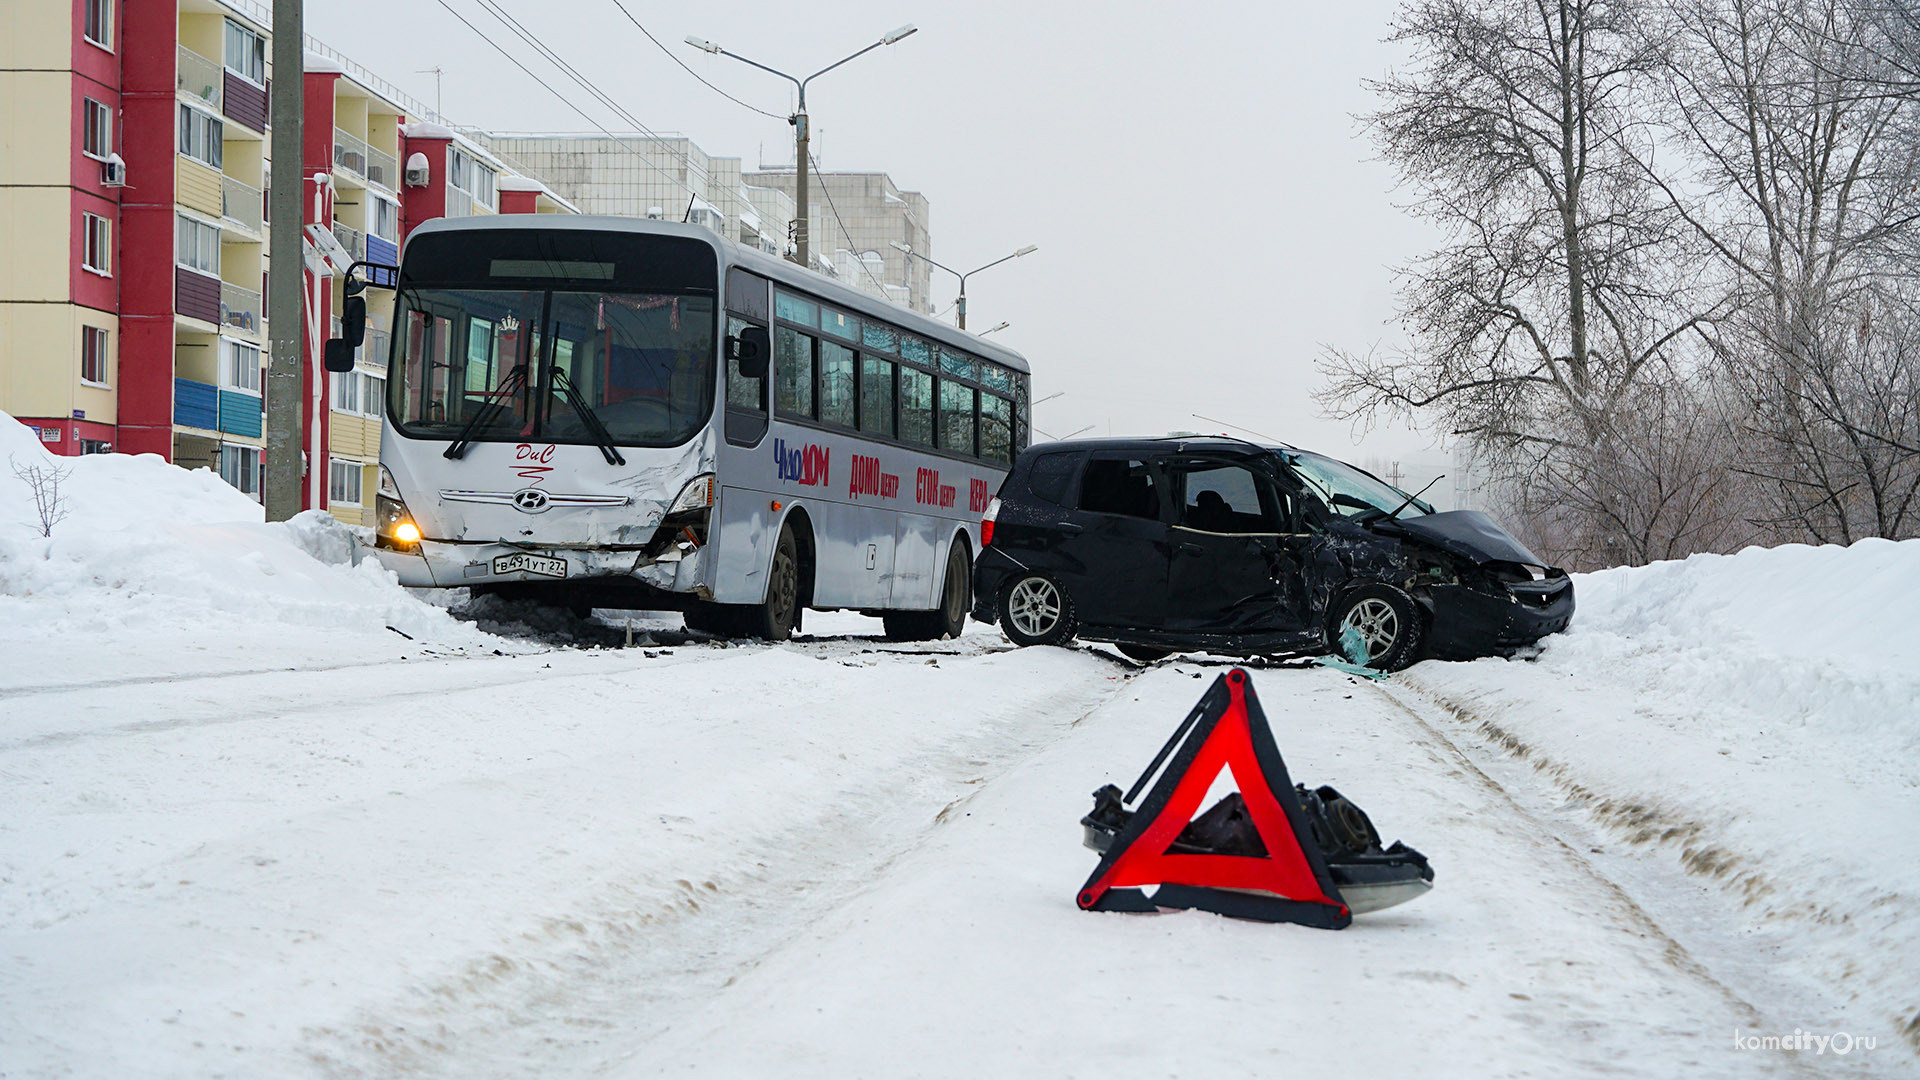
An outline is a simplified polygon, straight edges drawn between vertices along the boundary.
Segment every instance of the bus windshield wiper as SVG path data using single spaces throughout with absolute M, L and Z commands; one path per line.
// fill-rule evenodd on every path
M 479 432 L 496 418 L 506 407 L 506 403 L 517 389 L 524 387 L 526 380 L 526 365 L 520 364 L 512 369 L 482 407 L 464 425 L 455 441 L 442 453 L 445 458 L 455 460 L 461 459 Z
M 609 464 L 626 465 L 624 458 L 618 451 L 612 435 L 580 395 L 564 371 L 555 365 L 551 373 L 552 384 L 579 415 Z

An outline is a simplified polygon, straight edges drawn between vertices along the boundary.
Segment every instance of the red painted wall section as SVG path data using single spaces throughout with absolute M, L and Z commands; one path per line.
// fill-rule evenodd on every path
M 446 214 L 448 153 L 451 138 L 435 137 L 413 137 L 402 135 L 402 170 L 404 175 L 406 162 L 416 153 L 423 154 L 428 164 L 428 181 L 424 187 L 404 186 L 401 192 L 402 209 L 401 238 L 403 246 L 409 233 L 421 223 Z
M 307 281 L 307 296 L 319 298 L 313 302 L 325 308 L 317 319 L 322 337 L 318 340 L 302 332 L 302 446 L 308 449 L 307 473 L 301 488 L 302 509 L 324 508 L 328 502 L 329 447 L 331 421 L 329 375 L 323 367 L 324 339 L 331 333 L 331 300 L 335 286 L 302 269 Z M 308 72 L 304 74 L 303 181 L 303 221 L 332 228 L 334 191 L 324 191 L 311 179 L 317 174 L 333 174 L 333 135 L 335 127 L 335 82 L 341 75 L 331 72 Z M 314 430 L 316 396 L 319 401 L 317 434 Z M 316 500 L 314 478 L 320 481 Z
M 43 418 L 21 417 L 16 419 L 34 431 L 36 438 L 47 452 L 61 456 L 80 456 L 82 439 L 97 440 L 113 444 L 116 438 L 116 430 L 113 426 L 91 421 L 66 418 Z M 56 441 L 48 442 L 45 435 L 48 430 L 58 431 Z
M 341 75 L 331 72 L 306 72 L 304 78 L 303 177 L 310 179 L 315 173 L 333 172 L 333 135 L 335 127 L 334 83 Z M 316 224 L 310 202 L 305 211 L 307 222 Z
M 120 294 L 120 322 L 117 450 L 127 453 L 157 453 L 171 461 L 174 369 L 173 310 L 175 223 L 174 163 L 176 126 L 177 0 L 143 0 L 122 6 L 117 45 L 121 76 L 121 154 L 127 161 L 129 186 L 121 190 L 115 278 Z
M 498 192 L 501 214 L 532 214 L 537 212 L 537 201 L 539 193 L 534 191 L 507 191 L 503 190 Z
M 120 190 L 102 185 L 102 162 L 84 154 L 86 101 L 90 99 L 106 106 L 112 116 L 112 151 L 120 150 L 119 136 L 122 128 L 119 55 L 84 40 L 84 1 L 75 0 L 72 63 L 74 74 L 71 95 L 70 175 L 73 193 L 70 208 L 69 296 L 75 303 L 103 311 L 116 311 L 119 306 L 118 279 L 83 270 L 85 243 L 85 212 L 108 219 L 116 242 L 119 235 Z M 120 46 L 120 12 L 116 4 L 114 31 L 116 47 Z

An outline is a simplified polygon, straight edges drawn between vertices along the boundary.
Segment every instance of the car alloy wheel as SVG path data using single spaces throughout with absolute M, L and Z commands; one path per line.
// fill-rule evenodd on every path
M 1380 598 L 1368 597 L 1354 604 L 1342 619 L 1340 636 L 1343 642 L 1348 629 L 1356 630 L 1360 636 L 1368 661 L 1378 660 L 1392 648 L 1401 633 L 1400 617 L 1391 604 Z
M 1025 637 L 1037 639 L 1046 636 L 1058 626 L 1062 609 L 1062 598 L 1058 587 L 1047 578 L 1034 576 L 1025 578 L 1015 584 L 1010 591 L 1007 601 L 1007 616 L 1014 629 Z

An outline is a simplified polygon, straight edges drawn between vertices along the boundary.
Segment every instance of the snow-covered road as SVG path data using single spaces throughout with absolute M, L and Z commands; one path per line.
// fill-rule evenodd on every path
M 1408 689 L 1317 669 L 1259 670 L 1254 677 L 1296 779 L 1336 785 L 1437 865 L 1435 893 L 1340 933 L 1236 922 L 1198 913 L 1147 917 L 1080 913 L 1071 896 L 1093 863 L 1076 826 L 1094 786 L 1134 775 L 1221 668 L 1174 661 L 1140 672 L 1095 651 L 1009 650 L 991 630 L 945 645 L 887 646 L 865 619 L 816 616 L 813 639 L 779 647 L 565 650 L 52 690 L 15 679 L 0 756 L 10 807 L 0 838 L 0 1075 L 499 1076 L 1107 1074 L 1147 1064 L 1172 1076 L 1247 1074 L 1307 1064 L 1375 1076 L 1417 1061 L 1425 1074 L 1468 1077 L 1621 1070 L 1706 1076 L 1793 1073 L 1794 1057 L 1732 1050 L 1732 1036 L 1814 1018 L 1731 988 L 1650 909 L 1594 838 L 1542 817 L 1541 788 L 1523 772 L 1498 781 L 1454 741 L 1464 722 Z

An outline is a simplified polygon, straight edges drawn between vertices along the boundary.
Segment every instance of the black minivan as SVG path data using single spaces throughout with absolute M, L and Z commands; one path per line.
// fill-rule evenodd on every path
M 1059 644 L 1075 638 L 1116 643 L 1127 655 L 1146 662 L 1182 650 L 1246 656 L 1336 653 L 1381 670 L 1397 670 L 1424 656 L 1458 658 L 1511 653 L 1569 625 L 1575 601 L 1567 573 L 1548 566 L 1486 515 L 1476 511 L 1440 511 L 1360 469 L 1312 452 L 1221 437 L 1175 437 L 1083 440 L 1034 445 L 1019 456 L 986 514 L 974 576 L 974 618 L 997 623 L 1016 645 Z

